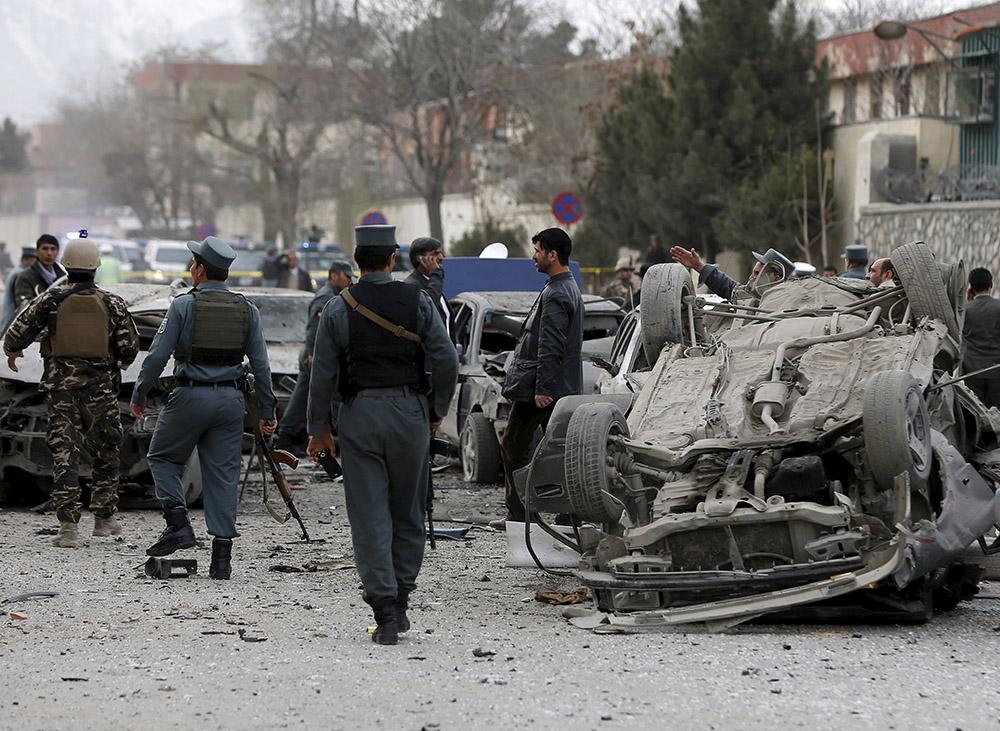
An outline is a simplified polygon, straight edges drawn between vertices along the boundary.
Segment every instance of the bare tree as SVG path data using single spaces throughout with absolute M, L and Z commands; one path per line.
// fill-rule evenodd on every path
M 317 28 L 319 7 L 308 0 L 296 3 L 269 2 L 265 0 L 257 4 L 268 33 L 268 63 L 248 72 L 248 81 L 254 89 L 253 114 L 249 119 L 240 118 L 223 100 L 214 99 L 196 119 L 197 128 L 206 136 L 218 142 L 245 162 L 242 168 L 247 173 L 264 221 L 264 239 L 274 242 L 280 234 L 284 247 L 291 245 L 300 235 L 299 215 L 302 203 L 302 184 L 308 175 L 326 129 L 337 117 L 333 102 L 333 84 L 328 73 L 317 66 L 313 60 L 318 48 Z

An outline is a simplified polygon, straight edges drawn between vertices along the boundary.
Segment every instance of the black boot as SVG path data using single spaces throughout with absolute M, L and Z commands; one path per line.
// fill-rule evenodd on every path
M 398 632 L 402 633 L 407 632 L 410 628 L 410 623 L 407 615 L 408 605 L 408 593 L 399 592 L 394 604 Z
M 217 537 L 213 539 L 211 559 L 209 571 L 210 578 L 228 580 L 231 576 L 231 571 L 232 539 Z
M 160 537 L 146 552 L 148 556 L 165 556 L 173 553 L 178 550 L 195 547 L 196 543 L 193 530 L 189 521 L 186 506 L 176 506 L 164 509 L 163 515 L 167 525 Z
M 394 599 L 383 599 L 372 603 L 373 612 L 378 626 L 372 636 L 373 642 L 383 645 L 394 645 L 398 643 L 398 636 L 399 630 Z

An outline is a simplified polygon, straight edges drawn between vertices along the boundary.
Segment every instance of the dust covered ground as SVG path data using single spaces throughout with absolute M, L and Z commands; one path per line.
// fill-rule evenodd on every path
M 199 560 L 199 575 L 189 579 L 151 580 L 141 573 L 145 549 L 163 528 L 158 512 L 125 512 L 122 538 L 91 538 L 75 552 L 50 546 L 55 518 L 20 510 L 0 510 L 0 599 L 30 591 L 57 591 L 58 597 L 0 604 L 1 729 L 374 728 L 398 729 L 545 728 L 812 728 L 818 725 L 907 729 L 990 728 L 1000 724 L 1000 681 L 994 651 L 1000 629 L 1000 599 L 976 599 L 924 626 L 750 626 L 722 636 L 691 633 L 619 636 L 597 635 L 567 625 L 556 608 L 533 600 L 537 587 L 574 587 L 531 569 L 507 569 L 505 534 L 473 529 L 464 542 L 441 542 L 427 557 L 411 613 L 414 627 L 395 648 L 374 646 L 366 630 L 372 619 L 360 596 L 352 555 L 341 490 L 306 466 L 296 477 L 296 501 L 317 544 L 301 544 L 294 524 L 277 525 L 264 510 L 253 484 L 244 497 L 232 582 L 207 579 L 208 545 L 182 554 Z M 499 488 L 471 488 L 448 474 L 439 477 L 438 519 L 497 516 L 503 507 Z M 301 565 L 321 561 L 328 570 L 305 573 L 269 572 L 272 565 Z M 203 516 L 194 511 L 195 530 L 204 538 Z M 81 526 L 89 535 L 93 518 L 85 513 Z

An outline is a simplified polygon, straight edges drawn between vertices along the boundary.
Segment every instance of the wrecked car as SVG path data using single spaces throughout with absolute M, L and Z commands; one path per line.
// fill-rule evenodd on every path
M 48 494 L 51 490 L 52 460 L 46 441 L 47 413 L 44 393 L 38 390 L 43 365 L 37 342 L 25 350 L 17 372 L 9 370 L 5 358 L 0 364 L 0 499 L 6 501 L 36 489 Z M 123 502 L 151 496 L 153 483 L 146 457 L 156 418 L 173 385 L 173 360 L 168 361 L 160 380 L 151 392 L 145 417 L 137 421 L 131 415 L 129 407 L 133 387 L 149 347 L 173 297 L 188 288 L 180 282 L 170 285 L 123 284 L 106 287 L 125 300 L 136 324 L 140 342 L 140 353 L 136 360 L 122 375 L 119 404 L 125 438 L 121 447 L 120 492 Z M 312 294 L 290 290 L 253 288 L 244 290 L 236 289 L 258 306 L 272 372 L 272 381 L 280 412 L 289 399 L 297 374 L 299 350 L 304 339 L 306 312 Z M 186 466 L 183 478 L 189 504 L 197 503 L 201 494 L 200 465 L 196 449 Z M 81 466 L 80 473 L 85 480 L 91 476 L 88 457 Z
M 500 466 L 500 439 L 506 426 L 509 405 L 501 394 L 506 364 L 518 341 L 522 325 L 539 294 L 534 292 L 468 292 L 457 295 L 449 302 L 455 317 L 455 337 L 460 359 L 460 381 L 447 416 L 440 427 L 440 433 L 454 445 L 460 447 L 463 475 L 466 482 L 497 482 Z M 584 390 L 593 391 L 599 371 L 588 359 L 593 355 L 607 356 L 615 333 L 625 314 L 617 304 L 593 295 L 584 295 Z
M 561 398 L 531 464 L 516 474 L 517 487 L 532 513 L 569 513 L 584 524 L 574 545 L 583 554 L 576 576 L 590 589 L 607 628 L 632 629 L 700 622 L 715 630 L 776 612 L 820 617 L 850 609 L 893 619 L 926 620 L 934 608 L 949 608 L 975 591 L 979 568 L 961 563 L 965 549 L 979 540 L 983 553 L 994 550 L 981 538 L 998 522 L 1000 469 L 1000 412 L 985 407 L 959 377 L 966 267 L 960 262 L 940 266 L 927 245 L 914 242 L 891 252 L 900 282 L 877 288 L 863 280 L 811 277 L 772 282 L 765 276 L 738 290 L 732 302 L 708 306 L 696 294 L 689 272 L 678 264 L 654 265 L 643 282 L 640 334 L 645 357 L 654 365 L 637 392 Z

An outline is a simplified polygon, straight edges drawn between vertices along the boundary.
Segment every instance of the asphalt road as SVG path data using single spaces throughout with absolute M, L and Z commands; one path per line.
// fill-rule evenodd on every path
M 680 633 L 620 636 L 596 635 L 568 625 L 556 608 L 533 600 L 539 586 L 573 587 L 533 570 L 505 567 L 505 535 L 476 529 L 465 542 L 441 542 L 427 558 L 411 615 L 414 627 L 395 648 L 374 646 L 365 628 L 372 622 L 351 567 L 351 547 L 340 489 L 303 474 L 296 496 L 313 536 L 324 543 L 298 543 L 294 524 L 278 525 L 264 511 L 252 487 L 244 498 L 232 582 L 207 579 L 208 547 L 186 553 L 198 559 L 201 573 L 192 579 L 150 580 L 137 568 L 163 525 L 157 513 L 124 513 L 124 540 L 92 538 L 79 550 L 54 549 L 46 532 L 56 519 L 19 510 L 0 510 L 0 599 L 27 591 L 56 590 L 58 597 L 0 604 L 0 729 L 379 728 L 393 729 L 622 728 L 829 728 L 960 729 L 995 728 L 1000 722 L 1000 679 L 992 656 L 1000 630 L 1000 599 L 976 599 L 922 626 L 808 625 L 743 627 L 729 634 Z M 472 489 L 445 477 L 437 506 L 439 516 L 496 515 L 503 502 L 499 488 Z M 295 574 L 268 571 L 275 564 L 300 565 L 310 561 L 328 562 L 330 570 Z M 196 532 L 204 533 L 201 515 L 195 512 Z M 86 514 L 82 524 L 88 533 L 93 520 Z

